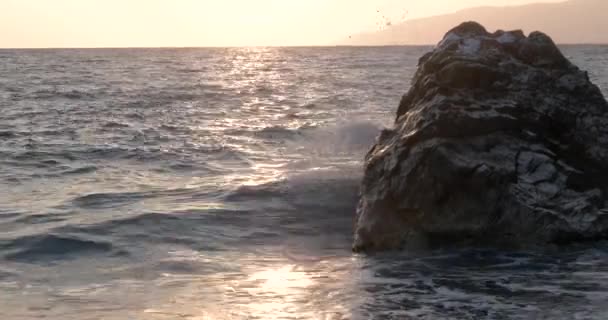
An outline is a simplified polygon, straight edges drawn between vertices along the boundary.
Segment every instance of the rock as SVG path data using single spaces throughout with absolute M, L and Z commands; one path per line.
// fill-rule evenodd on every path
M 527 37 L 520 31 L 490 33 L 477 23 L 467 22 L 449 31 L 435 49 L 421 58 L 409 92 L 403 97 L 398 109 L 394 128 L 383 131 L 367 155 L 355 226 L 354 251 L 364 251 L 402 248 L 411 243 L 433 245 L 465 243 L 518 245 L 555 243 L 606 238 L 608 233 L 608 104 L 597 86 L 590 83 L 588 75 L 569 62 L 547 35 L 535 31 Z

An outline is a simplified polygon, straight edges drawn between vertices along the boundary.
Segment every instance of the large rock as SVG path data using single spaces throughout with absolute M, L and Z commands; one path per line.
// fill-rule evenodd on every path
M 569 62 L 547 35 L 535 31 L 527 37 L 520 31 L 488 33 L 479 23 L 467 22 L 449 31 L 435 49 L 421 58 L 410 91 L 402 98 L 393 129 L 383 131 L 367 155 L 355 228 L 354 250 L 394 249 L 412 243 L 439 244 L 445 243 L 524 244 L 560 243 L 608 237 L 608 105 L 598 88 L 589 81 L 588 75 Z

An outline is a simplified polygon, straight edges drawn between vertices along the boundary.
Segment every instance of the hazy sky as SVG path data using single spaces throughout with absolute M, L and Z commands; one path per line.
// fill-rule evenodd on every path
M 362 31 L 370 31 L 384 27 L 387 21 L 394 23 L 407 19 L 452 12 L 467 7 L 489 5 L 513 5 L 537 2 L 561 2 L 558 0 L 0 0 L 0 47 L 103 47 L 214 46 L 285 45 L 324 45 Z

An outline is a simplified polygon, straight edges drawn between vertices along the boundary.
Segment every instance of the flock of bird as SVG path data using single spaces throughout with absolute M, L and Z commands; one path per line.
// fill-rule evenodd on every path
M 380 17 L 381 15 L 380 21 L 376 22 L 376 25 L 379 30 L 383 30 L 384 29 L 392 26 L 393 22 L 385 15 L 378 9 L 377 8 L 376 12 Z M 402 22 L 406 19 L 409 12 L 408 10 L 404 10 L 399 20 L 401 20 L 398 22 Z
M 387 29 L 393 26 L 393 21 L 383 13 L 380 9 L 376 9 L 376 13 L 378 16 L 377 21 L 375 24 L 378 31 L 386 30 Z M 400 17 L 399 22 L 402 22 L 406 20 L 407 16 L 409 13 L 409 11 L 404 9 L 401 16 Z M 352 34 L 349 38 L 349 39 L 352 38 Z

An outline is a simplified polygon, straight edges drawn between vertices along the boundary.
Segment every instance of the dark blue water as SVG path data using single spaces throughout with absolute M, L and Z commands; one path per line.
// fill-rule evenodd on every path
M 283 48 L 0 51 L 0 316 L 5 319 L 301 319 L 605 319 L 608 314 L 608 243 L 589 243 L 568 247 L 502 252 L 474 249 L 392 253 L 369 256 L 350 253 L 352 223 L 363 156 L 381 126 L 390 124 L 401 95 L 407 90 L 418 59 L 428 48 L 387 47 L 383 48 Z M 590 73 L 592 80 L 608 94 L 608 47 L 564 47 L 565 54 Z

